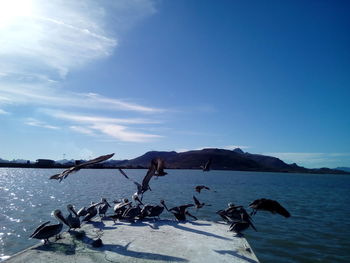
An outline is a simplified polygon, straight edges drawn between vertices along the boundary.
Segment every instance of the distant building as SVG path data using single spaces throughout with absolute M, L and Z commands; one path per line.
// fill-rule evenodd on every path
M 46 159 L 37 159 L 36 162 L 37 165 L 42 166 L 52 166 L 56 163 L 55 162 L 54 160 Z

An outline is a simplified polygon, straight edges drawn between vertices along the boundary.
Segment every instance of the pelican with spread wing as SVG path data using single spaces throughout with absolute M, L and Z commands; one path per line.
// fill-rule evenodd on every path
M 69 168 L 58 174 L 53 175 L 49 178 L 59 180 L 60 183 L 63 179 L 64 179 L 70 174 L 78 171 L 83 168 L 94 164 L 99 163 L 106 160 L 110 158 L 115 154 L 113 152 L 112 154 L 104 155 L 91 160 L 85 162 L 74 166 Z

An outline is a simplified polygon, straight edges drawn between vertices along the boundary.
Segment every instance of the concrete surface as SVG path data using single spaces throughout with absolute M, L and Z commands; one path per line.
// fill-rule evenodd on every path
M 135 263 L 144 262 L 196 262 L 200 263 L 227 262 L 235 263 L 242 262 L 256 263 L 259 261 L 244 237 L 237 237 L 231 232 L 227 232 L 229 225 L 205 221 L 189 221 L 181 223 L 171 220 L 164 220 L 130 223 L 116 222 L 104 220 L 85 224 L 82 228 L 77 231 L 66 232 L 61 234 L 62 238 L 47 245 L 41 243 L 17 254 L 4 261 L 5 263 L 39 262 L 79 262 L 83 263 L 94 262 L 121 262 Z M 92 242 L 99 238 L 103 241 L 103 246 L 96 248 L 92 246 Z

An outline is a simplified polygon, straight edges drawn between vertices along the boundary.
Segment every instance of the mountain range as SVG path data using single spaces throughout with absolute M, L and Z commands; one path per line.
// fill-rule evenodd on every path
M 334 169 L 327 168 L 311 169 L 300 166 L 295 163 L 291 164 L 287 164 L 278 158 L 259 154 L 253 154 L 243 151 L 239 148 L 232 150 L 213 148 L 208 148 L 200 150 L 193 150 L 179 153 L 174 151 L 150 151 L 136 158 L 128 160 L 110 160 L 88 167 L 91 168 L 115 168 L 119 167 L 124 168 L 148 168 L 153 158 L 160 158 L 164 160 L 166 169 L 199 169 L 211 158 L 211 169 L 216 170 L 258 171 L 261 172 L 276 172 L 299 173 L 339 174 L 350 174 L 350 170 L 338 168 Z M 0 167 L 16 167 L 39 168 L 66 168 L 74 165 L 75 160 L 61 160 L 57 161 L 40 159 L 45 161 L 33 163 L 28 160 L 26 163 L 10 162 L 0 159 Z M 80 160 L 77 162 L 82 162 L 85 160 Z
M 147 168 L 153 158 L 159 158 L 164 159 L 166 168 L 171 169 L 198 169 L 210 159 L 212 160 L 211 169 L 216 170 L 228 170 L 251 171 L 274 172 L 307 173 L 318 173 L 345 174 L 349 172 L 341 170 L 326 168 L 310 169 L 294 164 L 288 164 L 275 157 L 245 152 L 238 148 L 231 150 L 212 148 L 207 148 L 207 149 L 187 151 L 178 153 L 174 151 L 150 151 L 141 156 L 133 159 L 117 161 L 113 160 L 109 163 L 116 166 L 120 166 L 128 168 Z

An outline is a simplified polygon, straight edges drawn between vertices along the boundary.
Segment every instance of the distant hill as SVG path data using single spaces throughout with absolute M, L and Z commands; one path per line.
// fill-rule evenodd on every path
M 118 167 L 127 168 L 148 168 L 153 158 L 162 158 L 165 162 L 166 169 L 200 169 L 200 166 L 205 164 L 210 159 L 212 160 L 211 169 L 216 170 L 258 171 L 263 172 L 278 172 L 301 173 L 342 174 L 350 174 L 350 168 L 340 167 L 336 169 L 323 168 L 317 169 L 310 169 L 299 166 L 296 163 L 288 164 L 275 157 L 245 152 L 238 148 L 231 150 L 212 148 L 188 151 L 178 153 L 174 151 L 150 151 L 136 158 L 128 160 L 110 160 L 88 167 L 97 169 L 106 168 L 114 169 Z M 75 164 L 75 160 L 61 160 L 48 164 L 47 162 L 43 163 L 38 162 L 34 163 L 26 162 L 28 163 L 14 163 L 0 159 L 0 167 L 16 167 L 39 168 L 67 168 Z M 78 161 L 83 163 L 83 160 Z
M 339 170 L 347 172 L 350 172 L 350 167 L 338 167 L 334 169 Z
M 328 173 L 341 174 L 347 172 L 334 169 L 325 168 L 315 169 L 309 169 L 299 166 L 296 164 L 288 164 L 275 157 L 268 156 L 244 152 L 238 148 L 231 150 L 212 148 L 190 151 L 178 153 L 174 151 L 169 152 L 159 151 L 150 151 L 139 157 L 129 160 L 120 161 L 118 165 L 131 168 L 147 168 L 153 158 L 159 157 L 165 161 L 166 168 L 171 169 L 200 169 L 201 164 L 202 165 L 210 159 L 212 159 L 212 163 L 211 168 L 214 170 L 229 170 L 252 171 L 277 172 L 309 173 Z

